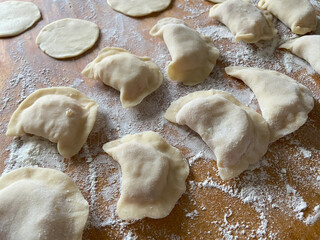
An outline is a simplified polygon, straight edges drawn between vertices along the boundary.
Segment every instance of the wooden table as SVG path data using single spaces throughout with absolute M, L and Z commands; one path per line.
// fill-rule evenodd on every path
M 303 67 L 297 70 L 297 58 L 287 58 L 291 55 L 283 51 L 275 50 L 273 41 L 260 45 L 249 45 L 233 42 L 226 28 L 214 20 L 208 18 L 208 13 L 211 3 L 199 0 L 174 0 L 166 11 L 141 18 L 130 18 L 112 10 L 104 0 L 93 1 L 67 0 L 41 1 L 35 0 L 42 13 L 42 19 L 31 29 L 16 37 L 0 39 L 0 129 L 1 151 L 0 172 L 17 167 L 13 161 L 12 144 L 21 145 L 23 141 L 5 136 L 6 127 L 11 115 L 23 99 L 37 89 L 54 86 L 73 86 L 99 102 L 98 121 L 85 146 L 77 156 L 59 161 L 65 164 L 64 171 L 74 179 L 91 206 L 89 221 L 83 235 L 83 239 L 141 239 L 237 239 L 274 239 L 319 239 L 320 222 L 314 211 L 319 204 L 319 186 L 317 181 L 320 143 L 319 132 L 319 75 Z M 223 68 L 229 65 L 262 66 L 282 72 L 304 84 L 312 91 L 315 98 L 315 107 L 309 115 L 307 123 L 294 133 L 271 144 L 259 167 L 251 171 L 247 171 L 238 178 L 224 183 L 217 175 L 215 161 L 208 155 L 210 151 L 195 133 L 184 127 L 175 126 L 164 120 L 154 124 L 155 119 L 159 119 L 172 100 L 193 91 L 214 88 L 223 89 L 243 97 L 244 101 L 259 111 L 257 102 L 248 89 L 243 83 L 226 75 Z M 168 16 L 184 19 L 190 27 L 197 29 L 212 38 L 221 53 L 217 65 L 208 79 L 203 83 L 194 87 L 187 87 L 174 83 L 166 77 L 165 82 L 157 91 L 147 98 L 136 108 L 128 110 L 121 109 L 118 92 L 100 83 L 81 76 L 81 72 L 88 62 L 94 59 L 100 49 L 107 46 L 113 46 L 125 48 L 135 54 L 149 56 L 162 68 L 163 74 L 170 58 L 164 43 L 161 39 L 151 37 L 148 33 L 152 26 L 160 19 Z M 190 163 L 190 174 L 187 180 L 187 191 L 181 198 L 169 216 L 162 219 L 145 219 L 133 222 L 125 222 L 113 216 L 120 189 L 120 177 L 118 165 L 101 150 L 102 144 L 127 134 L 144 130 L 153 130 L 159 132 L 173 145 L 179 148 Z M 79 57 L 66 60 L 56 60 L 43 53 L 35 43 L 36 36 L 46 24 L 62 18 L 82 18 L 97 23 L 101 30 L 100 38 L 93 48 Z M 44 159 L 43 163 L 37 164 L 43 167 L 56 167 L 49 164 L 50 159 Z M 277 24 L 280 34 L 289 32 L 284 26 Z M 263 57 L 254 55 L 264 53 Z M 304 201 L 307 207 L 302 206 Z M 273 49 L 271 53 L 267 49 Z

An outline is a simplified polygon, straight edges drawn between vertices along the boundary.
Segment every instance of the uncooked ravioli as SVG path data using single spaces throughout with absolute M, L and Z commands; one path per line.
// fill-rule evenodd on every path
M 83 197 L 81 193 L 70 177 L 63 173 L 54 169 L 36 168 L 27 167 L 18 169 L 6 174 L 0 178 L 0 239 L 5 240 L 33 240 L 37 239 L 56 240 L 81 240 L 84 227 L 88 217 L 89 209 L 88 203 Z
M 8 1 L 0 3 L 0 37 L 6 37 L 15 36 L 23 32 L 32 26 L 36 21 L 40 19 L 41 15 L 39 10 L 37 6 L 31 2 L 11 1 Z
M 43 137 L 57 144 L 59 153 L 64 157 L 68 158 L 78 153 L 86 141 L 88 136 L 92 129 L 96 119 L 97 110 L 98 106 L 96 102 L 77 90 L 69 87 L 54 87 L 41 89 L 36 91 L 30 95 L 20 104 L 18 108 L 13 114 L 10 120 L 6 134 L 8 136 L 21 136 L 27 134 L 31 134 Z
M 126 220 L 137 220 L 145 217 L 156 218 L 156 219 L 166 217 L 171 211 L 180 197 L 186 191 L 186 179 L 189 173 L 189 167 L 187 162 L 183 157 L 179 150 L 169 144 L 158 134 L 152 131 L 148 131 L 132 135 L 128 135 L 116 140 L 107 143 L 103 145 L 103 150 L 115 159 L 120 164 L 122 173 L 121 195 L 117 205 L 117 212 L 120 218 Z
M 299 38 L 291 39 L 281 45 L 279 48 L 286 49 L 290 51 L 294 54 L 302 58 L 308 62 L 314 69 L 316 71 L 320 74 L 320 46 L 319 48 L 320 42 L 320 35 L 307 35 Z
M 169 17 L 159 20 L 152 28 L 149 33 L 153 36 L 157 36 L 163 38 L 169 50 L 172 60 L 169 65 L 167 71 L 169 78 L 175 81 L 191 86 L 201 83 L 208 77 L 214 67 L 219 56 L 219 50 L 214 45 L 210 38 L 203 35 L 187 26 L 182 20 L 174 18 Z
M 199 134 L 202 138 L 213 151 L 216 157 L 220 177 L 224 180 L 228 180 L 237 176 L 244 171 L 251 165 L 254 164 L 266 153 L 269 141 L 269 132 L 267 123 L 261 116 L 252 109 L 243 105 L 229 93 L 217 90 L 210 90 L 208 91 L 199 91 L 191 93 L 171 103 L 165 114 L 165 118 L 174 123 L 182 125 L 186 125 Z
M 268 40 L 274 37 L 277 32 L 272 22 L 272 15 L 266 11 L 261 11 L 256 7 L 248 0 L 227 0 L 219 4 L 214 5 L 210 10 L 209 17 L 216 19 L 226 25 L 232 32 L 235 36 L 236 43 L 237 42 L 242 40 L 248 43 L 253 43 L 257 42 L 261 40 Z M 217 3 L 222 1 L 221 0 L 210 0 Z
M 230 66 L 225 68 L 226 73 L 231 76 L 239 79 L 249 86 L 255 95 L 259 104 L 263 117 L 268 123 L 270 131 L 270 143 L 280 138 L 295 131 L 305 123 L 308 117 L 308 113 L 314 108 L 314 102 L 311 91 L 309 89 L 288 76 L 276 71 L 255 68 L 235 66 Z
M 94 45 L 97 40 L 99 36 L 99 28 L 95 23 L 79 19 L 67 19 L 69 18 L 56 21 L 49 24 L 42 29 L 36 39 L 36 44 L 39 45 L 40 49 L 50 56 L 58 59 L 62 59 L 77 56 L 83 53 Z
M 150 13 L 155 12 L 161 11 L 167 8 L 171 2 L 171 0 L 128 0 L 107 0 L 108 4 L 115 10 L 127 15 L 135 17 L 144 16 L 150 14 Z
M 162 84 L 163 78 L 162 74 L 158 66 L 148 57 L 138 57 L 121 48 L 108 48 L 108 47 L 101 50 L 96 58 L 92 62 L 88 64 L 82 72 L 83 75 L 101 81 L 107 85 L 112 87 L 120 92 L 120 99 L 123 107 L 126 108 L 133 107 L 140 103 L 143 99 L 157 89 Z

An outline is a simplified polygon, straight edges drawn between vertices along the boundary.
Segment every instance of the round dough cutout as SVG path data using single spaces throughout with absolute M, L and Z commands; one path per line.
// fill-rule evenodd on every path
M 129 0 L 131 1 L 125 0 L 107 0 L 107 1 L 111 8 L 126 15 L 136 17 L 145 16 L 154 12 L 158 12 L 163 10 L 167 8 L 170 4 L 172 0 Z
M 5 175 L 0 178 L 0 212 L 1 216 L 0 221 L 0 239 L 5 239 L 9 240 L 18 239 L 77 240 L 82 239 L 82 233 L 88 217 L 89 210 L 89 206 L 79 190 L 70 177 L 63 173 L 54 169 L 25 167 L 15 170 Z
M 8 1 L 0 3 L 0 37 L 9 37 L 18 35 L 23 32 L 29 28 L 37 21 L 41 18 L 41 14 L 37 6 L 31 2 L 13 1 Z
M 50 56 L 54 58 L 61 59 L 73 57 L 80 55 L 92 47 L 96 42 L 99 36 L 99 27 L 95 23 L 79 19 L 66 18 L 51 23 L 45 26 L 40 32 L 37 37 L 36 42 L 40 49 Z

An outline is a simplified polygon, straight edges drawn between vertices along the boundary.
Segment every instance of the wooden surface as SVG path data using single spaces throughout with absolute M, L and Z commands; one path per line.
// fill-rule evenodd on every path
M 304 219 L 313 212 L 314 207 L 319 204 L 319 188 L 311 187 L 311 183 L 307 182 L 308 176 L 313 175 L 312 180 L 314 182 L 318 173 L 310 170 L 318 167 L 320 143 L 319 130 L 319 101 L 315 99 L 315 107 L 309 115 L 307 123 L 294 133 L 271 144 L 264 158 L 265 165 L 249 174 L 243 174 L 238 178 L 229 182 L 222 182 L 216 174 L 216 163 L 212 160 L 198 160 L 191 166 L 190 175 L 187 180 L 187 193 L 183 195 L 169 216 L 162 219 L 145 219 L 131 223 L 118 221 L 114 224 L 105 224 L 103 228 L 95 224 L 88 224 L 82 239 L 120 239 L 131 236 L 136 236 L 140 239 L 192 239 L 236 239 L 227 236 L 236 236 L 240 239 L 319 239 L 320 219 L 313 224 L 307 225 L 296 217 L 293 210 L 285 207 L 271 207 L 272 202 L 282 202 L 280 198 L 285 198 L 285 205 L 289 200 L 292 193 L 283 194 L 287 185 L 292 186 L 309 206 L 303 212 Z M 112 10 L 104 0 L 93 1 L 67 0 L 45 1 L 35 0 L 42 13 L 42 19 L 26 32 L 16 37 L 0 39 L 0 123 L 1 158 L 0 165 L 0 173 L 4 169 L 10 153 L 8 148 L 14 139 L 5 136 L 6 127 L 11 115 L 22 100 L 36 89 L 53 86 L 70 86 L 75 79 L 81 79 L 81 91 L 92 97 L 89 93 L 105 86 L 101 84 L 81 76 L 81 72 L 88 62 L 94 59 L 100 49 L 107 46 L 123 47 L 137 55 L 154 55 L 154 45 L 166 47 L 161 39 L 152 38 L 148 33 L 152 26 L 160 19 L 168 16 L 182 18 L 193 28 L 220 25 L 207 17 L 211 3 L 198 0 L 174 0 L 166 11 L 141 18 L 130 18 Z M 71 17 L 85 19 L 97 23 L 101 30 L 100 38 L 93 48 L 79 57 L 66 60 L 56 60 L 43 53 L 35 43 L 36 36 L 45 25 L 59 19 Z M 71 176 L 78 174 L 84 176 L 78 180 L 74 179 L 91 205 L 94 204 L 95 214 L 100 214 L 107 219 L 105 210 L 111 202 L 99 197 L 94 203 L 90 201 L 90 192 L 81 180 L 90 175 L 88 160 L 83 149 L 78 156 L 65 160 L 67 167 L 65 172 Z M 270 203 L 247 202 L 231 189 L 247 189 L 252 186 L 257 192 L 279 188 L 279 195 L 274 195 Z M 315 97 L 319 99 L 319 74 L 302 70 L 287 74 L 309 87 Z M 110 140 L 108 134 L 95 132 L 89 136 L 88 147 L 100 145 Z M 231 88 L 240 89 L 247 88 L 241 82 L 222 74 L 222 80 L 226 79 Z M 108 183 L 104 174 L 95 177 L 97 195 Z M 179 135 L 167 122 L 159 132 L 165 135 Z M 220 51 L 228 48 L 228 39 L 221 39 L 214 44 L 220 45 Z M 170 141 L 186 155 L 190 152 L 189 148 Z M 205 183 L 209 176 L 216 184 L 199 186 L 194 183 Z M 214 72 L 228 65 L 220 59 Z M 171 86 L 170 80 L 166 79 L 167 84 L 159 91 L 166 95 L 165 87 Z M 114 206 L 119 195 L 119 191 L 115 191 L 112 202 Z M 302 146 L 312 154 L 303 155 L 299 149 Z M 149 42 L 141 46 L 141 39 L 135 38 L 134 32 L 139 32 L 143 43 Z M 118 92 L 106 87 L 104 93 L 110 92 L 116 96 Z M 197 88 L 187 88 L 191 91 L 201 90 L 201 85 Z M 193 138 L 198 136 L 184 128 Z M 100 104 L 100 112 L 104 113 L 104 106 Z M 268 179 L 263 179 L 263 172 L 267 173 Z M 282 52 L 277 52 L 280 60 Z M 282 168 L 286 170 L 284 179 Z M 285 69 L 280 69 L 281 72 L 286 73 Z M 165 66 L 160 66 L 163 72 Z M 170 59 L 168 52 L 166 58 Z M 144 107 L 143 102 L 140 108 Z

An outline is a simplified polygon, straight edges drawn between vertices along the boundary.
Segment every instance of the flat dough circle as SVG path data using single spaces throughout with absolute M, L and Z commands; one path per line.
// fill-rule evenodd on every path
M 83 53 L 94 45 L 97 40 L 99 36 L 99 27 L 95 23 L 79 19 L 74 19 L 66 18 L 51 23 L 47 25 L 42 29 L 38 35 L 36 40 L 36 44 L 39 45 L 40 49 L 50 56 L 55 58 L 60 59 L 68 58 L 77 56 Z
M 26 30 L 32 26 L 35 22 L 41 18 L 41 14 L 37 6 L 31 2 L 11 1 L 8 1 L 0 3 L 0 37 L 9 37 L 18 35 Z
M 165 9 L 170 5 L 171 1 L 172 0 L 119 0 L 107 0 L 108 4 L 115 10 L 127 15 L 135 17 L 144 16 L 149 14 L 153 12 L 157 12 L 161 11 Z
M 79 190 L 70 177 L 59 171 L 52 169 L 27 167 L 14 170 L 0 178 L 0 230 L 0 239 L 14 240 L 15 239 L 24 239 L 28 240 L 32 239 L 63 240 L 78 240 L 82 239 L 83 230 L 88 217 L 89 210 L 89 206 Z

